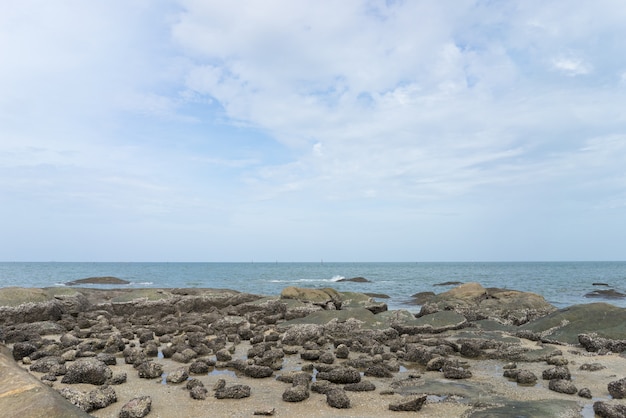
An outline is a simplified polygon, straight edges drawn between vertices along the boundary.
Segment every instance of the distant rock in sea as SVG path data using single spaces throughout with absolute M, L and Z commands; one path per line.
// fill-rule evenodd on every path
M 601 290 L 595 290 L 584 295 L 587 298 L 594 298 L 615 299 L 619 299 L 626 298 L 626 294 L 619 292 L 613 289 Z
M 105 276 L 101 277 L 93 277 L 81 279 L 76 280 L 65 283 L 65 285 L 69 286 L 73 286 L 83 284 L 110 284 L 121 285 L 130 284 L 129 281 L 109 276 Z
M 354 277 L 352 278 L 343 278 L 336 281 L 341 282 L 353 282 L 366 283 L 371 282 L 371 281 L 363 277 Z
M 432 285 L 435 286 L 457 286 L 463 284 L 463 282 L 457 281 L 446 281 L 448 282 L 439 283 Z

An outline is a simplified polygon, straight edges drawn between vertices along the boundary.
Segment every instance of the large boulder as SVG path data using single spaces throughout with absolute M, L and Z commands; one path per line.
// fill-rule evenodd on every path
M 95 358 L 84 358 L 72 362 L 67 365 L 67 371 L 62 380 L 62 383 L 69 384 L 85 383 L 95 385 L 103 385 L 106 381 L 112 377 L 112 370 L 103 362 Z
M 464 316 L 470 321 L 475 321 L 485 319 L 492 319 L 505 324 L 520 325 L 546 315 L 557 310 L 554 306 L 550 304 L 541 296 L 534 293 L 495 288 L 485 288 L 477 283 L 467 283 L 435 296 L 422 306 L 419 317 L 441 311 L 452 310 Z
M 281 299 L 295 299 L 300 301 L 307 302 L 330 309 L 340 309 L 342 304 L 342 298 L 339 292 L 331 288 L 315 289 L 290 286 L 285 288 L 281 292 Z

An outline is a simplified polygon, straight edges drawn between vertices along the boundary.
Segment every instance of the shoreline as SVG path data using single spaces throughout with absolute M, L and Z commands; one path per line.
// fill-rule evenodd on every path
M 509 409 L 555 411 L 572 416 L 593 417 L 594 404 L 600 402 L 612 406 L 625 404 L 608 393 L 608 383 L 626 376 L 626 362 L 621 355 L 601 347 L 596 352 L 576 341 L 585 325 L 583 318 L 556 329 L 550 321 L 560 321 L 577 309 L 584 311 L 594 330 L 603 332 L 602 324 L 592 318 L 596 310 L 621 322 L 626 309 L 595 303 L 558 311 L 537 295 L 507 290 L 496 291 L 475 284 L 458 286 L 430 301 L 421 316 L 386 309 L 385 304 L 359 293 L 314 289 L 294 288 L 274 296 L 262 296 L 221 289 L 118 289 L 48 288 L 44 289 L 0 288 L 1 332 L 9 348 L 30 343 L 36 349 L 15 363 L 23 370 L 32 369 L 42 351 L 63 358 L 66 368 L 111 350 L 115 363 L 108 366 L 113 375 L 127 374 L 125 384 L 105 383 L 115 390 L 117 402 L 88 412 L 95 417 L 117 417 L 123 405 L 136 396 L 147 395 L 153 399 L 149 417 L 204 416 L 209 409 L 214 416 L 249 416 L 256 412 L 273 412 L 274 416 L 378 416 L 397 413 L 389 411 L 390 405 L 422 393 L 426 395 L 419 414 L 426 417 L 475 416 Z M 329 382 L 349 399 L 350 409 L 330 407 L 327 395 L 311 389 L 326 381 L 325 370 L 358 370 L 359 379 L 376 388 L 372 391 L 351 391 L 343 380 Z M 592 393 L 592 399 L 550 390 L 551 380 L 541 378 L 545 370 L 555 367 L 551 361 L 568 367 L 578 391 L 584 387 Z M 291 385 L 282 380 L 296 373 L 307 373 L 313 381 L 306 384 L 307 397 L 299 402 L 286 402 L 283 397 Z M 250 387 L 250 396 L 242 399 L 216 399 L 213 388 L 222 378 L 227 387 L 240 384 Z M 140 351 L 145 362 L 160 364 L 163 372 L 153 379 L 141 378 L 128 355 Z M 55 381 L 41 378 L 51 373 L 32 371 L 27 372 L 58 391 L 65 386 L 86 393 L 102 386 L 89 383 L 62 383 L 63 374 Z M 519 384 L 502 374 L 510 362 L 538 378 L 533 385 Z M 192 399 L 185 383 L 192 379 L 200 380 L 207 391 L 205 399 Z M 166 379 L 183 368 L 189 376 L 179 384 Z M 119 335 L 122 346 L 108 350 L 107 340 Z M 580 370 L 581 365 L 597 363 L 606 368 L 594 371 Z M 590 338 L 593 344 L 617 342 L 619 338 Z M 208 369 L 192 374 L 199 361 L 206 361 Z M 260 371 L 272 373 L 265 377 L 253 376 Z M 181 357 L 184 350 L 191 350 L 190 358 Z M 344 346 L 348 353 L 344 358 L 338 346 Z M 607 321 L 605 329 L 615 328 Z M 626 338 L 622 329 L 616 335 Z

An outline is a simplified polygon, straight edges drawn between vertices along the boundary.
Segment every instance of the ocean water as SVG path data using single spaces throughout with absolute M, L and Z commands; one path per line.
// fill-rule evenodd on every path
M 242 263 L 92 262 L 0 262 L 0 286 L 42 287 L 63 286 L 69 281 L 96 276 L 113 276 L 132 282 L 126 287 L 190 287 L 223 288 L 264 295 L 277 295 L 284 287 L 291 286 L 316 288 L 329 287 L 342 291 L 382 293 L 388 295 L 390 299 L 380 299 L 388 303 L 390 309 L 408 309 L 416 312 L 419 307 L 406 304 L 414 293 L 427 291 L 442 292 L 452 287 L 436 285 L 447 281 L 477 282 L 486 287 L 495 287 L 534 292 L 543 295 L 547 301 L 560 308 L 576 304 L 602 301 L 626 308 L 626 299 L 601 299 L 584 297 L 589 292 L 606 288 L 592 283 L 605 283 L 618 292 L 626 293 L 626 262 L 421 262 L 391 263 L 366 262 L 274 263 Z M 339 278 L 366 277 L 371 283 L 339 282 Z M 104 288 L 110 286 L 90 286 Z

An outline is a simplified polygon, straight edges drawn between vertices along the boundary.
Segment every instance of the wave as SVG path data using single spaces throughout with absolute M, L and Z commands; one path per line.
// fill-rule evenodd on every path
M 345 278 L 345 277 L 340 275 L 336 275 L 329 279 L 284 279 L 286 280 L 276 279 L 268 280 L 269 283 L 294 283 L 317 282 L 337 282 Z

